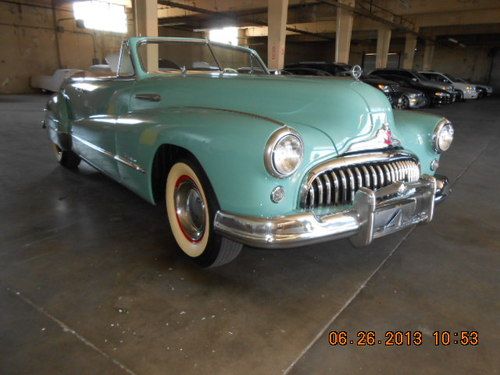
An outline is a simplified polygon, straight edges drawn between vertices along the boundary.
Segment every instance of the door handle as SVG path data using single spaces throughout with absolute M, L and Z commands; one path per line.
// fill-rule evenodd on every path
M 160 95 L 156 93 L 143 93 L 139 94 L 136 94 L 135 97 L 136 99 L 148 101 L 157 102 L 161 101 L 161 95 Z

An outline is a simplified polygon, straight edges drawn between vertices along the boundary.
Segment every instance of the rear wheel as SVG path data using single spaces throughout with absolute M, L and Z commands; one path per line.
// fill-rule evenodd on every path
M 234 260 L 242 249 L 242 245 L 219 235 L 215 232 L 213 226 L 215 215 L 219 208 L 215 195 L 200 165 L 194 160 L 184 159 L 174 164 L 168 174 L 165 191 L 166 197 L 166 207 L 170 228 L 180 250 L 190 258 L 203 267 L 216 267 Z
M 458 97 L 457 101 L 463 102 L 465 101 L 464 94 L 461 90 L 457 90 L 458 94 Z
M 399 108 L 402 109 L 408 109 L 410 106 L 409 98 L 405 95 L 402 95 L 399 100 Z
M 70 151 L 63 150 L 55 143 L 52 145 L 54 153 L 58 162 L 63 166 L 69 169 L 76 169 L 80 163 L 81 160 L 79 156 L 70 150 Z

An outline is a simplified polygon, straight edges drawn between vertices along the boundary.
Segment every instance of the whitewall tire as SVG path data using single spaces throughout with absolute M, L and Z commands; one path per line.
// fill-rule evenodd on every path
M 166 183 L 165 194 L 166 208 L 171 231 L 181 251 L 197 263 L 205 267 L 218 266 L 229 262 L 235 258 L 240 252 L 242 245 L 216 234 L 213 229 L 213 222 L 215 215 L 219 208 L 215 195 L 201 167 L 196 161 L 187 159 L 179 161 L 173 165 L 168 174 Z

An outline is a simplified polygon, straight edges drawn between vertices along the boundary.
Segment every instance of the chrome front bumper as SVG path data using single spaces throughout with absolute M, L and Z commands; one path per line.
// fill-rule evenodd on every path
M 216 215 L 214 225 L 216 231 L 224 236 L 249 246 L 261 248 L 289 248 L 348 237 L 355 246 L 364 246 L 370 244 L 372 240 L 395 232 L 415 224 L 429 222 L 433 219 L 434 206 L 444 200 L 449 193 L 448 180 L 444 177 L 423 176 L 418 182 L 398 182 L 375 191 L 365 188 L 360 188 L 356 193 L 354 203 L 351 209 L 345 211 L 319 216 L 311 211 L 285 216 L 269 218 L 250 217 L 235 215 L 219 211 Z

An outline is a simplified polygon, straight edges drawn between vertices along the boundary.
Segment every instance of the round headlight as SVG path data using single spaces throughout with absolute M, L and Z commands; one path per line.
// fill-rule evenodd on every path
M 276 177 L 281 178 L 287 177 L 294 173 L 298 168 L 303 158 L 303 143 L 299 135 L 290 128 L 285 127 L 280 129 L 272 135 L 267 144 L 264 159 L 266 168 L 270 174 Z
M 447 151 L 450 147 L 453 140 L 454 134 L 454 129 L 451 123 L 447 120 L 443 120 L 435 127 L 433 138 L 434 148 L 436 152 L 442 152 Z

